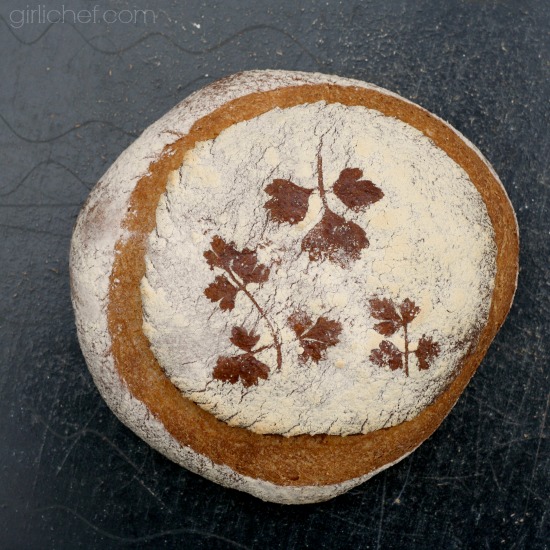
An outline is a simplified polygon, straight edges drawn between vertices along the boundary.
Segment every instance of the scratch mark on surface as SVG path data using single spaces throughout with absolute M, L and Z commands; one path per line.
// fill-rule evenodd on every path
M 55 430 L 43 419 L 41 415 L 37 415 L 37 420 L 44 425 L 47 430 L 53 435 L 58 438 L 65 441 L 82 437 L 88 434 L 94 435 L 102 440 L 114 449 L 133 469 L 139 473 L 143 470 L 137 466 L 115 443 L 102 433 L 94 429 L 82 428 L 68 435 L 61 434 Z
M 32 487 L 31 495 L 34 497 L 37 483 L 44 449 L 47 439 L 48 431 L 47 426 L 45 421 L 42 423 L 45 429 L 44 430 L 42 436 L 38 454 L 35 463 L 35 474 Z M 48 421 L 51 421 L 53 411 L 54 407 L 57 403 L 57 399 L 59 392 L 59 384 L 56 388 L 53 400 L 51 405 L 48 411 Z
M 498 481 L 495 470 L 491 462 L 489 462 L 489 465 L 492 472 L 493 479 L 499 491 L 499 493 L 502 489 L 499 482 Z
M 484 406 L 483 407 L 496 413 L 502 417 L 502 421 L 512 425 L 521 426 L 522 424 L 518 422 L 511 419 L 508 413 L 502 411 L 495 407 L 490 405 L 486 402 L 479 398 L 474 395 L 470 395 L 468 397 Z
M 8 203 L 6 204 L 0 204 L 0 208 L 6 207 L 13 208 L 50 208 L 71 207 L 75 207 L 80 206 L 81 203 L 23 203 L 19 204 L 13 203 Z
M 531 496 L 531 491 L 535 476 L 538 463 L 539 456 L 541 444 L 543 438 L 543 434 L 545 426 L 546 420 L 550 399 L 550 393 L 547 397 L 545 410 L 542 418 L 541 423 L 537 447 L 535 454 L 530 480 L 528 488 L 528 493 L 523 513 L 525 517 L 530 500 Z
M 387 471 L 384 471 L 383 476 L 383 483 L 382 496 L 380 506 L 380 517 L 378 526 L 377 539 L 377 544 L 376 548 L 379 549 L 381 548 L 380 544 L 381 542 L 384 513 L 385 499 L 386 491 Z
M 174 536 L 180 534 L 190 534 L 200 536 L 206 539 L 211 538 L 218 540 L 232 547 L 249 550 L 251 548 L 226 537 L 191 527 L 182 527 L 156 532 L 138 537 L 126 537 L 112 533 L 99 527 L 71 508 L 63 505 L 52 505 L 44 507 L 37 508 L 32 512 L 37 513 L 42 513 L 50 511 L 63 511 L 68 513 L 96 532 L 108 539 L 118 541 L 125 544 L 133 544 L 147 542 L 166 536 Z
M 473 478 L 482 476 L 481 472 L 476 474 L 472 474 L 460 476 L 424 476 L 423 479 L 436 481 L 440 481 L 439 482 L 467 480 Z
M 138 477 L 134 475 L 132 479 L 138 482 L 156 501 L 160 504 L 162 508 L 166 509 L 170 513 L 172 513 L 172 511 L 160 497 L 142 480 Z
M 22 179 L 17 182 L 13 187 L 13 188 L 6 192 L 0 193 L 0 197 L 6 197 L 12 194 L 25 183 L 26 180 L 40 167 L 45 165 L 50 166 L 57 166 L 61 168 L 70 174 L 78 181 L 82 184 L 82 186 L 89 190 L 94 183 L 92 182 L 88 182 L 79 177 L 76 173 L 60 162 L 48 159 L 38 163 L 25 174 Z
M 340 521 L 344 523 L 360 529 L 361 532 L 367 532 L 374 531 L 375 527 L 367 524 L 363 523 L 356 522 L 348 518 L 326 510 L 320 509 L 319 512 L 325 515 L 327 515 Z M 404 538 L 410 538 L 414 540 L 417 538 L 417 535 L 400 531 L 399 532 L 391 530 L 383 530 L 386 534 L 398 536 Z M 378 529 L 376 526 L 376 531 Z
M 84 430 L 88 427 L 92 420 L 94 419 L 101 408 L 100 404 L 96 406 L 95 410 L 84 424 L 81 430 L 79 430 L 77 437 L 75 437 L 73 441 L 64 455 L 63 459 L 61 461 L 56 470 L 56 477 L 61 472 L 67 459 L 76 445 L 77 445 L 80 440 Z
M 61 238 L 70 239 L 72 235 L 68 235 L 65 233 L 58 233 L 46 230 L 42 230 L 28 227 L 25 227 L 7 224 L 0 224 L 0 227 L 4 228 L 9 229 L 38 234 L 42 234 Z
M 411 470 L 414 455 L 410 457 L 408 461 L 409 463 L 405 479 L 400 491 L 398 495 L 395 499 L 394 502 L 398 504 L 401 502 L 401 497 L 403 493 L 408 482 Z
M 270 31 L 284 36 L 295 44 L 314 61 L 319 65 L 324 65 L 324 63 L 296 38 L 290 33 L 276 26 L 265 24 L 250 25 L 238 31 L 215 44 L 202 49 L 193 49 L 182 46 L 172 38 L 161 32 L 152 32 L 144 35 L 132 43 L 124 47 L 112 50 L 101 48 L 93 44 L 91 40 L 84 36 L 76 26 L 68 24 L 68 26 L 74 30 L 89 47 L 98 52 L 107 55 L 119 55 L 130 50 L 153 37 L 157 37 L 162 38 L 181 51 L 189 55 L 193 55 L 197 56 L 212 53 L 246 34 L 262 31 Z M 13 37 L 23 45 L 29 45 L 34 44 L 43 38 L 55 25 L 51 25 L 37 38 L 29 42 L 22 40 L 13 30 L 7 22 L 4 17 L 0 15 L 0 18 L 7 27 Z
M 64 131 L 57 135 L 46 138 L 30 138 L 21 134 L 8 122 L 4 116 L 0 114 L 0 119 L 13 134 L 20 139 L 28 143 L 39 144 L 49 143 L 61 138 L 71 133 L 72 132 L 80 130 L 87 126 L 95 124 L 112 128 L 113 129 L 130 137 L 136 138 L 139 134 L 128 131 L 108 121 L 95 119 L 91 119 L 78 123 L 74 126 Z
M 25 41 L 20 38 L 17 35 L 2 15 L 0 15 L 0 20 L 2 20 L 8 30 L 15 39 L 20 43 L 24 45 L 32 45 L 40 41 L 49 31 L 54 24 L 53 23 L 47 26 L 44 31 L 40 34 L 34 39 L 29 41 Z
M 514 438 L 493 446 L 494 449 L 497 450 L 504 447 L 510 447 L 515 444 L 520 444 L 532 441 L 536 439 L 538 441 L 547 439 L 547 436 L 543 435 L 542 436 L 538 435 L 539 436 L 531 436 L 519 438 Z

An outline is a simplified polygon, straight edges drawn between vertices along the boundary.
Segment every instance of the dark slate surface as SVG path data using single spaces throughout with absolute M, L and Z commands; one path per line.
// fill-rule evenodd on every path
M 27 23 L 17 28 L 23 2 L 4 0 L 0 8 L 0 151 L 2 166 L 0 185 L 0 359 L 0 547 L 5 548 L 233 548 L 548 548 L 549 456 L 547 417 L 549 385 L 549 164 L 549 3 L 511 0 L 446 2 L 434 1 L 220 1 L 111 2 L 108 7 L 118 10 L 149 7 L 156 12 L 156 23 L 73 23 L 69 12 L 64 24 Z M 143 129 L 189 93 L 222 76 L 253 67 L 313 70 L 360 78 L 394 90 L 445 118 L 479 146 L 499 173 L 517 211 L 522 239 L 520 283 L 512 313 L 465 394 L 439 431 L 410 458 L 349 493 L 325 504 L 291 507 L 263 503 L 239 492 L 223 489 L 170 463 L 120 424 L 103 403 L 88 374 L 76 338 L 69 295 L 68 246 L 76 215 L 94 182 Z M 72 0 L 64 8 L 78 10 L 94 3 Z M 51 1 L 47 10 L 61 6 Z

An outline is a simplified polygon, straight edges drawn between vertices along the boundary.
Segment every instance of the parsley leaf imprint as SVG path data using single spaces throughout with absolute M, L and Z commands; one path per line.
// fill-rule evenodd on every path
M 288 318 L 288 322 L 295 333 L 302 347 L 303 351 L 300 357 L 301 362 L 306 362 L 309 358 L 316 363 L 325 358 L 325 353 L 328 348 L 336 345 L 339 341 L 339 337 L 342 331 L 342 326 L 338 321 L 330 320 L 323 316 L 319 317 L 314 324 L 311 319 L 305 312 L 296 312 Z
M 218 357 L 216 366 L 213 371 L 213 378 L 220 381 L 235 384 L 240 380 L 245 389 L 253 385 L 258 385 L 259 379 L 267 379 L 270 371 L 269 367 L 264 363 L 256 358 L 254 355 L 272 346 L 266 346 L 253 350 L 261 337 L 252 331 L 248 332 L 244 327 L 233 327 L 230 341 L 237 347 L 241 349 L 244 353 L 233 356 L 222 356 Z
M 323 217 L 302 239 L 301 250 L 308 253 L 310 261 L 328 260 L 343 267 L 348 267 L 350 260 L 358 260 L 362 250 L 370 246 L 365 232 L 359 225 L 333 212 L 329 207 L 324 186 L 321 142 L 317 155 L 317 189 L 306 189 L 287 179 L 275 179 L 264 189 L 272 198 L 264 204 L 273 222 L 295 224 L 305 219 L 308 209 L 310 196 L 314 192 L 318 192 L 323 204 Z M 384 194 L 371 180 L 361 179 L 364 173 L 358 168 L 345 168 L 341 172 L 332 189 L 333 193 L 346 207 L 354 212 L 358 212 L 383 198 Z
M 215 236 L 211 242 L 211 248 L 203 254 L 211 270 L 217 269 L 225 271 L 224 275 L 217 275 L 214 281 L 204 291 L 205 296 L 213 302 L 219 302 L 220 309 L 224 311 L 230 311 L 234 309 L 236 295 L 241 292 L 250 300 L 266 324 L 272 336 L 274 346 L 277 353 L 277 370 L 282 367 L 282 351 L 278 332 L 268 316 L 247 287 L 251 282 L 260 284 L 267 281 L 271 272 L 267 266 L 258 263 L 257 255 L 255 251 L 245 248 L 241 251 L 237 251 L 233 242 L 227 243 L 221 236 Z M 237 342 L 243 342 L 242 333 L 234 333 L 231 340 L 236 345 L 232 338 L 240 338 Z
M 434 358 L 440 354 L 440 346 L 430 337 L 422 336 L 419 340 L 415 351 L 409 351 L 410 342 L 408 332 L 408 325 L 420 314 L 420 309 L 414 302 L 407 298 L 398 307 L 391 299 L 375 297 L 369 301 L 372 317 L 380 322 L 373 327 L 380 334 L 389 338 L 402 328 L 404 337 L 404 351 L 400 351 L 396 345 L 389 340 L 383 340 L 377 349 L 371 350 L 370 361 L 382 368 L 389 368 L 393 371 L 403 369 L 407 378 L 409 375 L 409 355 L 414 354 L 417 359 L 417 366 L 420 371 L 429 369 Z

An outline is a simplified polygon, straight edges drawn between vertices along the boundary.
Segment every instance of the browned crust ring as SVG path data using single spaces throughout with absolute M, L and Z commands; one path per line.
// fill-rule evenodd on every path
M 294 86 L 250 94 L 230 101 L 194 123 L 188 134 L 166 147 L 157 161 L 151 163 L 148 174 L 139 180 L 131 196 L 128 212 L 123 221 L 123 226 L 131 236 L 118 240 L 110 282 L 107 312 L 115 368 L 133 396 L 140 400 L 178 443 L 210 458 L 215 464 L 226 465 L 239 474 L 285 486 L 302 486 L 335 484 L 370 473 L 412 451 L 434 432 L 453 406 L 478 366 L 509 311 L 515 291 L 518 267 L 518 235 L 514 212 L 504 190 L 480 156 L 443 122 L 420 107 L 377 90 L 329 84 Z M 393 427 L 363 435 L 339 436 L 324 435 L 285 437 L 277 435 L 263 435 L 225 424 L 182 395 L 166 376 L 150 349 L 149 343 L 142 329 L 142 309 L 140 282 L 145 272 L 145 255 L 148 235 L 154 229 L 157 204 L 165 189 L 168 173 L 180 167 L 184 156 L 197 142 L 215 138 L 221 131 L 238 122 L 251 119 L 276 107 L 283 108 L 321 101 L 352 106 L 365 106 L 399 119 L 421 131 L 465 170 L 483 198 L 493 225 L 498 249 L 496 278 L 488 322 L 482 332 L 477 346 L 466 358 L 458 375 L 444 392 L 415 418 Z

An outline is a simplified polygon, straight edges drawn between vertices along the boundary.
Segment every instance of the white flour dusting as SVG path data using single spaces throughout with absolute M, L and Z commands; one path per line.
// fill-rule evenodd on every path
M 373 110 L 322 102 L 270 112 L 226 129 L 214 140 L 202 142 L 187 154 L 180 170 L 173 173 L 157 210 L 157 229 L 150 235 L 142 288 L 145 331 L 157 359 L 174 384 L 192 400 L 225 422 L 258 432 L 289 435 L 326 433 L 336 435 L 365 433 L 412 419 L 444 389 L 467 350 L 467 343 L 487 319 L 496 268 L 493 231 L 483 201 L 463 169 L 416 129 Z M 257 347 L 272 345 L 272 334 L 248 296 L 239 291 L 232 311 L 223 311 L 203 293 L 222 271 L 210 269 L 203 255 L 217 235 L 237 248 L 257 249 L 259 261 L 271 268 L 268 280 L 260 285 L 252 283 L 247 287 L 278 333 L 281 342 L 282 366 L 278 371 L 275 348 L 269 346 L 255 357 L 270 367 L 269 377 L 250 387 L 212 379 L 219 356 L 234 356 L 242 352 L 230 342 L 232 328 L 240 325 L 261 335 Z M 389 340 L 404 352 L 403 330 L 387 338 L 375 331 L 368 301 L 375 297 L 388 298 L 399 304 L 408 297 L 421 311 L 407 328 L 411 351 L 425 334 L 439 344 L 440 352 L 427 370 L 420 371 L 415 356 L 410 354 L 409 375 L 378 366 L 368 358 L 383 340 Z M 301 249 L 302 239 L 322 217 L 322 202 L 317 189 L 317 155 L 321 139 L 324 180 L 330 210 L 363 228 L 371 245 L 346 267 L 327 261 L 313 261 Z M 329 347 L 320 363 L 298 361 L 302 348 L 287 320 L 294 311 L 304 311 L 314 320 L 321 316 L 339 322 L 342 328 L 338 344 Z M 287 179 L 312 191 L 305 220 L 293 225 L 271 221 L 264 205 L 271 198 L 264 190 L 276 178 Z M 347 208 L 330 190 L 343 168 L 358 168 L 385 193 L 382 199 L 357 213 Z

